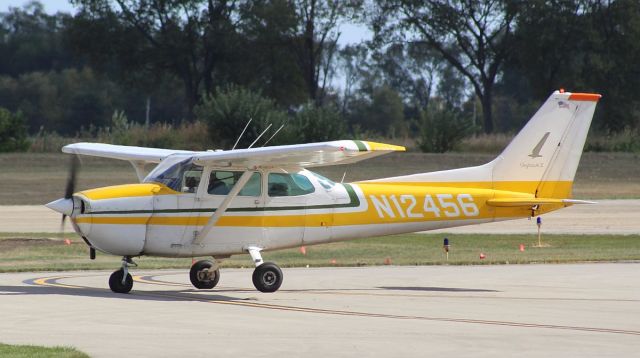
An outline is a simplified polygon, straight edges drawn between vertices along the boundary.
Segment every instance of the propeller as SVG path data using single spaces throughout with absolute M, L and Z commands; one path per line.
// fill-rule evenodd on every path
M 80 162 L 78 155 L 72 155 L 71 161 L 69 169 L 69 173 L 66 185 L 64 199 L 72 199 L 73 194 L 75 190 L 78 168 L 79 170 Z M 63 213 L 61 223 L 61 233 L 65 232 L 64 231 L 64 227 L 67 216 L 67 214 Z
M 74 155 L 71 159 L 68 178 L 66 184 L 64 197 L 46 204 L 45 206 L 62 214 L 60 229 L 61 236 L 64 236 L 64 230 L 67 217 L 73 213 L 74 206 L 73 199 L 73 193 L 75 192 L 77 177 L 77 173 L 80 167 L 81 162 L 78 156 Z M 87 239 L 83 237 L 90 249 L 90 258 L 95 260 L 96 252 Z

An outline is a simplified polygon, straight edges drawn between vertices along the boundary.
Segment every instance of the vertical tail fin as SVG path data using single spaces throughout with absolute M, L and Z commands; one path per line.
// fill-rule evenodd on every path
M 570 197 L 572 185 L 596 105 L 601 96 L 597 94 L 571 93 L 555 91 L 548 99 L 500 155 L 492 163 L 492 175 L 494 183 L 499 182 L 538 182 L 534 193 L 537 197 L 558 198 L 566 198 Z
M 573 181 L 596 106 L 601 96 L 597 94 L 560 92 L 556 91 L 547 100 L 499 156 L 489 163 L 480 166 L 380 179 L 373 181 L 393 183 L 418 183 L 426 185 L 444 186 L 454 183 L 458 186 L 471 185 L 475 187 L 522 192 L 532 194 L 540 198 L 570 198 Z

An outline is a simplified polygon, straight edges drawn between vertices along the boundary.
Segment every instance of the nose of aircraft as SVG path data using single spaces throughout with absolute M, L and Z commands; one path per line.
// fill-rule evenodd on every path
M 48 208 L 58 212 L 65 215 L 70 216 L 72 213 L 74 206 L 73 199 L 69 198 L 63 198 L 56 200 L 44 205 Z

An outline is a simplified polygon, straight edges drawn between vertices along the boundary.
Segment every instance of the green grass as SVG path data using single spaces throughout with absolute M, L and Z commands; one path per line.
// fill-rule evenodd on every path
M 73 348 L 69 347 L 46 347 L 30 345 L 9 345 L 0 343 L 0 357 L 23 358 L 47 358 L 51 357 L 58 358 L 80 358 L 89 357 L 88 355 Z
M 343 266 L 384 265 L 385 261 L 395 265 L 440 265 L 554 263 L 640 260 L 640 235 L 544 235 L 542 243 L 549 246 L 540 248 L 533 247 L 537 242 L 535 235 L 447 235 L 450 240 L 451 246 L 448 262 L 442 247 L 443 235 L 425 234 L 408 234 L 335 243 L 306 247 L 307 255 L 302 255 L 298 248 L 263 253 L 264 260 L 277 262 L 281 267 L 320 266 Z M 19 234 L 3 234 L 0 238 L 0 272 L 114 269 L 118 267 L 121 258 L 99 253 L 95 262 L 89 259 L 87 246 L 79 238 L 73 238 L 71 245 L 66 245 L 62 239 L 47 240 L 37 239 L 52 236 L 35 234 L 25 235 L 31 239 L 18 242 L 10 238 L 17 238 Z M 187 269 L 191 264 L 191 258 L 171 259 L 148 257 L 135 259 L 142 269 L 178 268 Z M 222 267 L 251 267 L 249 255 L 238 255 L 224 261 Z M 525 252 L 519 252 L 520 243 L 525 245 Z M 485 253 L 486 259 L 480 259 L 480 253 Z

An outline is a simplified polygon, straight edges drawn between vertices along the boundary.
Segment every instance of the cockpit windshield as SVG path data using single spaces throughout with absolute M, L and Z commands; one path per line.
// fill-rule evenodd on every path
M 308 171 L 308 173 L 310 173 L 317 179 L 321 186 L 328 190 L 332 189 L 336 184 L 336 183 L 329 179 L 319 174 L 314 172 Z
M 163 184 L 176 191 L 189 192 L 194 192 L 198 185 L 202 174 L 202 166 L 195 165 L 191 157 L 177 157 L 164 159 L 143 181 L 145 183 L 158 183 Z

